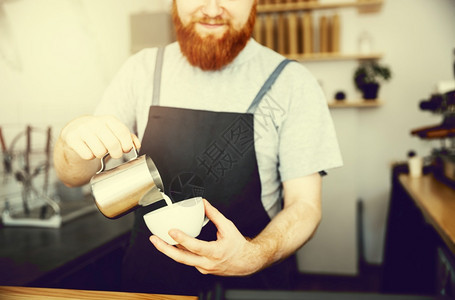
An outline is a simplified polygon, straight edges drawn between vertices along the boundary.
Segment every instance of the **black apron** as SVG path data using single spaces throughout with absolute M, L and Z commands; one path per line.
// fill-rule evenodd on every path
M 163 49 L 158 50 L 154 81 L 154 93 L 140 153 L 145 153 L 151 157 L 160 173 L 166 193 L 175 202 L 197 196 L 203 196 L 226 217 L 232 221 L 243 235 L 252 238 L 259 234 L 270 221 L 261 201 L 261 185 L 256 158 L 254 140 L 254 111 L 289 60 L 285 60 L 275 69 L 251 104 L 247 114 L 236 113 L 203 111 L 159 106 Z M 224 277 L 200 274 L 195 268 L 177 263 L 155 249 L 149 240 L 151 234 L 142 217 L 146 213 L 166 204 L 162 202 L 135 210 L 135 219 L 130 242 L 124 257 L 122 276 L 122 289 L 126 291 L 168 294 L 196 295 L 210 289 L 216 284 L 222 284 L 225 288 L 283 289 L 290 288 L 290 281 L 295 265 L 294 257 L 247 277 Z M 198 238 L 207 241 L 216 240 L 216 227 L 210 221 L 202 230 Z

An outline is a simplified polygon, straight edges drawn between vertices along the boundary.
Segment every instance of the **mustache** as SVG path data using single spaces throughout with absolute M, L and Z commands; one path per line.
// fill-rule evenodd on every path
M 228 20 L 226 20 L 221 17 L 212 18 L 208 17 L 200 17 L 202 18 L 193 19 L 192 22 L 193 24 L 200 23 L 214 25 L 230 25 L 230 21 Z

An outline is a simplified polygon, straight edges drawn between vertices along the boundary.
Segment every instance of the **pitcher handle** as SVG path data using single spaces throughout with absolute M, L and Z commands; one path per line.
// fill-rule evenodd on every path
M 109 153 L 106 153 L 101 160 L 101 165 L 100 170 L 97 171 L 96 174 L 99 174 L 105 170 L 106 165 L 105 161 L 104 161 L 107 156 L 109 156 Z M 134 144 L 133 146 L 134 154 L 135 156 L 129 160 L 133 160 L 137 158 L 138 156 L 138 152 Z

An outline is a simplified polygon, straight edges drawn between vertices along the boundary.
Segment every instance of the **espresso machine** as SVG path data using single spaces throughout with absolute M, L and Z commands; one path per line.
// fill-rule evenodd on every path
M 442 120 L 439 124 L 413 129 L 410 134 L 426 140 L 439 140 L 441 145 L 432 150 L 432 157 L 434 173 L 436 177 L 455 186 L 455 81 L 452 83 L 439 84 L 439 91 L 431 95 L 429 99 L 423 100 L 419 103 L 420 110 L 428 111 L 442 116 Z
M 455 186 L 455 80 L 451 80 L 441 81 L 437 83 L 433 94 L 427 99 L 420 101 L 419 106 L 421 110 L 437 114 L 442 116 L 442 120 L 439 124 L 413 129 L 410 134 L 426 140 L 440 140 L 440 147 L 434 148 L 432 152 L 432 158 L 435 176 L 440 179 L 448 183 L 452 186 Z M 453 51 L 453 70 L 455 79 L 455 48 Z

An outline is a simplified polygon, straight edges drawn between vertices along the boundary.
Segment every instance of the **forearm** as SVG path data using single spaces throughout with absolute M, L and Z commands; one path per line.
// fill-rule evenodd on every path
M 90 178 L 96 173 L 100 166 L 100 159 L 87 160 L 83 159 L 60 138 L 59 138 L 54 148 L 54 167 L 58 177 L 64 183 L 69 186 L 80 186 L 89 182 Z
M 268 225 L 260 234 L 251 241 L 258 249 L 258 257 L 260 269 L 266 268 L 276 262 L 285 259 L 305 244 L 312 236 L 316 230 L 321 220 L 321 211 L 319 205 L 306 202 L 301 203 L 297 202 L 290 205 L 281 211 Z

